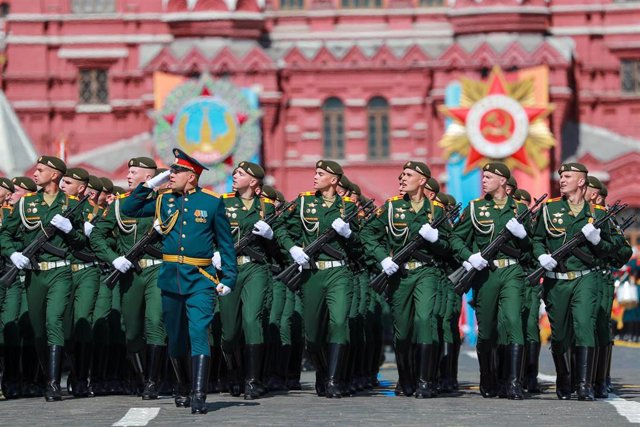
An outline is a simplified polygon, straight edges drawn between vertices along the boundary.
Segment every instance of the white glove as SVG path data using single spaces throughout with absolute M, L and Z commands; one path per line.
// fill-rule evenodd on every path
M 170 177 L 170 170 L 167 170 L 151 178 L 147 181 L 146 182 L 147 187 L 151 188 L 155 188 L 159 187 L 169 181 Z
M 348 223 L 344 222 L 341 218 L 336 218 L 332 223 L 332 228 L 341 236 L 348 239 L 350 236 L 352 232 Z
M 397 272 L 399 270 L 399 266 L 393 261 L 391 257 L 387 257 L 381 261 L 381 265 L 384 273 L 390 276 Z
M 50 223 L 52 225 L 58 229 L 66 234 L 68 234 L 72 229 L 73 228 L 71 223 L 69 219 L 66 218 L 59 214 L 56 214 L 52 219 Z
M 473 267 L 472 264 L 467 261 L 463 261 L 462 266 L 466 269 L 464 270 L 469 271 L 474 268 Z
M 289 251 L 289 252 L 296 263 L 302 266 L 303 265 L 309 262 L 309 257 L 300 246 L 293 246 Z
M 601 240 L 601 235 L 600 237 L 601 230 L 594 227 L 592 223 L 587 223 L 589 224 L 584 225 L 581 230 L 586 239 L 593 245 L 598 245 Z
M 155 221 L 154 219 L 153 227 L 155 231 L 159 234 L 162 234 L 162 232 L 159 221 L 156 219 Z
M 547 254 L 543 254 L 538 257 L 538 259 L 540 264 L 545 270 L 550 271 L 551 271 L 556 267 L 558 263 L 557 262 L 551 255 Z
M 469 257 L 467 261 L 472 265 L 472 267 L 479 271 L 487 267 L 489 262 L 482 257 L 480 252 L 477 253 L 473 254 Z
M 30 266 L 30 260 L 20 252 L 15 252 L 10 255 L 10 258 L 12 262 L 18 269 L 22 270 Z
M 228 295 L 231 291 L 231 289 L 227 286 L 221 283 L 216 286 L 216 290 L 219 296 L 222 297 Z
M 125 256 L 121 256 L 113 260 L 112 264 L 116 269 L 122 273 L 126 273 L 129 269 L 133 267 L 133 265 Z
M 425 224 L 420 227 L 419 233 L 425 240 L 431 243 L 435 243 L 438 239 L 439 237 L 439 233 L 437 229 L 432 228 L 430 224 Z
M 515 237 L 519 239 L 523 239 L 527 236 L 527 232 L 522 224 L 518 222 L 516 218 L 512 218 L 507 222 L 506 227 L 511 234 Z
M 221 257 L 219 252 L 217 251 L 215 252 L 214 253 L 212 259 L 212 263 L 214 267 L 218 270 L 221 270 Z
M 272 228 L 265 222 L 261 220 L 258 220 L 254 225 L 254 230 L 252 230 L 252 233 L 257 235 L 263 237 L 268 240 L 272 240 L 274 234 Z
M 89 222 L 85 220 L 84 225 L 84 233 L 87 238 L 89 238 L 91 234 L 93 229 L 95 226 Z

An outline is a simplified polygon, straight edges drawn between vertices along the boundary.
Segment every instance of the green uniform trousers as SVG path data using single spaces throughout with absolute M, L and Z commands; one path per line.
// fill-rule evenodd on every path
M 287 297 L 287 287 L 280 281 L 274 280 L 272 277 L 270 281 L 271 285 L 271 304 L 269 313 L 268 330 L 268 336 L 270 341 L 282 344 L 282 333 L 281 329 L 283 315 Z
M 443 317 L 443 342 L 448 343 L 455 343 L 459 342 L 460 338 L 458 323 L 461 310 L 462 297 L 455 292 L 452 284 L 444 282 L 445 305 L 445 309 Z
M 161 293 L 157 285 L 157 279 L 160 265 L 146 267 L 140 274 L 134 272 L 124 275 L 120 281 L 121 305 L 128 353 L 142 352 L 145 344 L 165 346 L 166 334 L 162 318 L 162 308 Z
M 539 321 L 540 299 L 538 294 L 539 286 L 530 286 L 527 281 L 524 286 L 523 305 L 522 320 L 523 318 L 523 330 L 526 342 L 532 342 L 539 343 L 540 341 Z
M 494 345 L 499 343 L 499 336 L 498 329 L 499 323 L 503 323 L 502 331 L 506 334 L 502 339 L 506 342 L 499 344 L 524 344 L 521 313 L 522 309 L 523 289 L 525 277 L 521 266 L 517 264 L 492 271 L 487 268 L 476 275 L 476 281 L 474 285 L 474 300 L 478 329 L 478 343 L 488 342 Z
M 615 291 L 615 281 L 612 275 L 607 271 L 601 271 L 597 273 L 601 276 L 598 288 L 599 294 L 599 303 L 597 308 L 596 323 L 596 337 L 598 346 L 603 346 L 608 345 L 611 341 L 611 328 L 610 324 L 611 320 L 611 313 Z
M 20 332 L 19 321 L 23 295 L 24 291 L 24 285 L 17 279 L 8 289 L 1 285 L 0 293 L 2 297 L 0 300 L 0 345 L 15 348 L 19 348 L 20 344 Z
M 345 266 L 319 270 L 303 269 L 301 278 L 302 284 L 302 297 L 304 328 L 308 347 L 313 351 L 321 351 L 326 343 L 338 344 L 349 344 L 349 336 L 348 317 L 351 301 L 351 274 Z
M 265 299 L 268 288 L 272 281 L 270 277 L 271 273 L 268 265 L 251 262 L 239 266 L 237 280 L 233 292 L 219 299 L 220 317 L 222 324 L 222 345 L 225 352 L 231 352 L 240 344 L 240 340 L 244 331 L 245 345 L 264 344 L 263 320 Z
M 301 297 L 287 288 L 284 284 L 285 288 L 285 296 L 286 296 L 279 327 L 281 344 L 284 345 L 293 345 L 295 341 L 297 343 L 302 339 L 303 333 L 303 317 L 302 301 Z
M 595 346 L 595 320 L 597 312 L 599 282 L 601 277 L 598 273 L 594 272 L 573 280 L 564 280 L 544 278 L 544 299 L 551 327 L 551 345 L 553 353 L 560 354 L 566 352 L 572 345 L 591 347 Z
M 26 271 L 25 285 L 29 316 L 31 321 L 36 345 L 42 349 L 46 346 L 56 345 L 64 346 L 64 330 L 63 323 L 64 313 L 71 294 L 72 281 L 70 268 L 66 266 L 45 271 L 35 270 Z
M 100 283 L 100 271 L 95 265 L 72 273 L 72 288 L 70 301 L 65 311 L 65 339 L 68 341 L 74 341 L 78 343 L 92 343 L 92 332 L 93 316 Z

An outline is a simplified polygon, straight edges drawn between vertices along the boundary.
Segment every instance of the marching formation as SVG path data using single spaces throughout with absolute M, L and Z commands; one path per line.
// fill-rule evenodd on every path
M 633 220 L 616 217 L 626 206 L 618 202 L 607 205 L 607 188 L 580 163 L 564 163 L 559 170 L 560 197 L 534 197 L 519 187 L 506 165 L 494 161 L 482 167 L 482 196 L 463 207 L 441 190 L 425 162 L 408 161 L 399 172 L 399 193 L 380 204 L 366 197 L 335 160 L 318 160 L 310 189 L 288 202 L 280 191 L 263 184 L 265 173 L 261 166 L 244 160 L 233 171 L 233 193 L 219 195 L 197 185 L 206 167 L 177 148 L 170 170 L 160 170 L 151 158 L 140 157 L 129 160 L 128 192 L 50 155 L 40 157 L 33 177 L 0 178 L 1 219 L 0 250 L 4 264 L 0 281 L 0 354 L 3 398 L 44 396 L 47 402 L 62 400 L 61 375 L 63 363 L 70 367 L 67 391 L 77 398 L 131 393 L 154 400 L 161 394 L 173 394 L 176 406 L 190 408 L 192 413 L 207 413 L 206 394 L 220 392 L 255 400 L 268 393 L 301 389 L 300 374 L 304 351 L 316 370 L 316 395 L 339 399 L 378 386 L 378 369 L 383 356 L 383 311 L 388 307 L 393 323 L 393 341 L 399 377 L 394 394 L 428 399 L 458 390 L 457 367 L 461 338 L 458 326 L 463 294 L 471 290 L 478 328 L 477 349 L 482 397 L 525 398 L 524 392 L 540 393 L 537 380 L 540 349 L 538 311 L 543 300 L 551 323 L 551 350 L 557 374 L 556 392 L 559 400 L 607 398 L 612 344 L 610 320 L 614 289 L 612 271 L 627 263 L 633 252 L 623 233 Z

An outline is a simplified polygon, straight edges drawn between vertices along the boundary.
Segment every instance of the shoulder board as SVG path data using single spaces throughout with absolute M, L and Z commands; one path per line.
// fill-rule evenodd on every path
M 561 197 L 557 197 L 555 198 L 549 199 L 545 202 L 548 203 L 549 203 L 561 200 L 563 198 Z
M 164 188 L 166 189 L 162 189 L 158 191 L 158 194 L 166 194 L 172 192 L 172 189 L 168 188 Z
M 434 204 L 432 205 L 437 206 L 443 209 L 446 207 L 441 203 L 435 200 L 431 202 Z
M 30 192 L 31 193 L 27 193 L 22 196 L 24 197 L 28 197 L 36 195 L 36 193 Z
M 401 195 L 397 195 L 392 197 L 386 200 L 389 202 L 390 201 L 394 201 L 403 199 L 403 196 Z
M 274 204 L 274 201 L 271 199 L 264 197 L 262 199 L 264 203 L 273 204 Z
M 345 196 L 341 198 L 343 199 L 342 200 L 345 202 L 353 203 L 350 197 Z
M 72 200 L 76 200 L 76 201 L 80 200 L 77 196 L 69 195 L 67 195 L 68 198 Z
M 480 197 L 478 198 L 473 200 L 473 202 L 475 202 L 485 200 L 485 199 L 484 197 Z
M 302 192 L 298 194 L 301 196 L 310 196 L 315 195 L 315 191 L 306 191 L 308 192 Z
M 595 204 L 596 205 L 593 205 L 595 209 L 597 209 L 605 211 L 607 210 L 604 206 Z
M 220 194 L 208 189 L 202 188 L 201 191 L 206 194 L 216 197 L 220 197 Z
M 118 199 L 122 199 L 128 197 L 130 194 L 130 192 L 126 192 L 126 193 L 121 194 L 117 196 Z
M 231 198 L 235 197 L 235 192 L 230 192 L 232 193 L 226 193 L 221 196 L 224 198 Z

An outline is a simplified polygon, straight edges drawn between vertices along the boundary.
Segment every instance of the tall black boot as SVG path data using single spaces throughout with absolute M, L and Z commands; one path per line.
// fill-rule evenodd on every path
M 35 397 L 42 396 L 43 391 L 40 380 L 43 376 L 43 370 L 46 366 L 46 361 L 43 359 L 44 365 L 39 361 L 38 353 L 33 345 L 24 345 L 22 349 L 21 359 L 22 363 L 22 379 L 23 383 L 21 389 L 21 397 Z
M 556 370 L 556 393 L 559 400 L 570 400 L 572 392 L 571 383 L 571 355 L 568 351 L 564 353 L 560 353 L 552 352 L 552 354 Z
M 53 345 L 48 347 L 48 358 L 46 367 L 47 373 L 47 383 L 45 391 L 45 398 L 46 402 L 61 401 L 62 399 L 60 382 L 61 370 L 61 363 L 63 350 L 62 346 Z
M 213 394 L 221 392 L 219 388 L 220 379 L 220 368 L 222 356 L 220 347 L 210 346 L 211 362 L 209 379 L 208 392 Z
M 286 385 L 288 390 L 300 390 L 302 389 L 300 381 L 302 365 L 302 357 L 304 350 L 304 343 L 301 338 L 293 339 L 292 336 L 291 352 L 288 365 L 285 370 L 286 374 Z
M 4 397 L 7 399 L 14 399 L 20 397 L 20 353 L 19 348 L 11 347 L 5 347 L 4 364 L 4 369 L 2 379 L 2 388 L 4 392 Z
M 315 368 L 316 379 L 315 386 L 317 396 L 321 397 L 326 395 L 326 391 L 325 384 L 327 367 L 327 363 L 323 352 L 319 350 L 308 348 L 307 352 L 310 359 Z
M 126 365 L 127 352 L 125 346 L 118 344 L 109 345 L 110 350 L 107 362 L 107 368 L 106 372 L 107 378 L 107 384 L 108 384 L 106 392 L 111 395 L 119 395 L 125 393 L 125 389 L 123 384 L 124 376 L 122 373 L 123 369 Z M 139 369 L 142 369 L 142 360 L 139 358 Z
M 146 365 L 147 373 L 144 384 L 144 387 L 141 395 L 143 400 L 153 400 L 158 398 L 159 394 L 158 385 L 160 368 L 163 354 L 166 350 L 166 346 L 152 345 L 146 345 L 147 367 Z
M 453 382 L 452 373 L 453 367 L 454 345 L 453 343 L 444 342 L 441 347 L 441 353 L 439 361 L 439 375 L 440 391 L 443 393 L 453 393 Z
M 93 360 L 91 370 L 91 387 L 95 396 L 103 396 L 108 394 L 107 379 L 108 353 L 107 346 L 103 344 L 93 346 Z
M 206 404 L 206 391 L 208 380 L 210 361 L 210 356 L 199 355 L 195 356 L 192 356 L 192 380 L 191 403 L 191 414 L 206 414 L 208 410 Z
M 265 394 L 265 388 L 261 381 L 263 364 L 264 350 L 264 344 L 254 344 L 250 345 L 245 345 L 244 349 L 245 361 L 245 368 L 246 372 L 245 377 L 245 381 L 244 400 L 251 400 L 256 399 Z
M 577 390 L 578 400 L 585 401 L 594 401 L 594 396 L 592 384 L 592 379 L 594 359 L 595 352 L 593 347 L 577 346 L 575 347 L 576 355 L 577 381 Z
M 613 340 L 608 344 L 607 349 L 607 358 L 608 362 L 606 378 L 607 387 L 607 391 L 611 393 L 611 392 L 615 391 L 613 389 L 611 378 L 611 367 L 612 355 L 612 351 L 614 344 Z
M 461 341 L 455 341 L 453 345 L 453 350 L 451 370 L 452 384 L 453 391 L 459 391 L 458 375 L 459 357 L 461 345 Z
M 326 395 L 327 398 L 342 398 L 341 381 L 340 377 L 342 370 L 343 364 L 346 363 L 346 358 L 347 344 L 340 344 L 330 343 L 328 346 L 328 353 L 327 376 L 325 385 Z
M 596 352 L 594 373 L 594 398 L 608 398 L 608 388 L 606 379 L 607 375 L 607 371 L 609 363 L 608 358 L 608 351 L 609 345 L 604 346 L 598 346 L 595 350 Z
M 145 382 L 144 368 L 142 354 L 138 352 L 129 354 L 132 367 L 134 372 L 136 384 L 135 387 L 138 395 L 140 389 L 144 386 Z
M 524 346 L 517 344 L 512 344 L 505 346 L 508 358 L 502 362 L 508 365 L 508 373 L 506 381 L 506 388 L 507 398 L 511 400 L 522 400 L 524 397 L 520 379 L 520 376 L 524 353 Z
M 239 397 L 242 393 L 243 387 L 242 382 L 243 376 L 242 372 L 243 368 L 242 363 L 242 349 L 236 348 L 235 350 L 224 354 L 227 365 L 227 378 L 229 394 L 234 397 Z
M 176 407 L 190 407 L 191 403 L 190 393 L 191 387 L 191 361 L 189 355 L 185 353 L 185 354 L 177 358 L 170 358 L 170 360 L 176 380 L 175 395 L 174 400 Z
M 497 394 L 499 398 L 508 398 L 507 388 L 509 369 L 509 353 L 508 346 L 501 344 L 494 348 L 494 368 L 497 379 Z
M 480 373 L 480 390 L 482 397 L 487 398 L 496 397 L 497 393 L 496 386 L 496 380 L 494 368 L 493 348 L 490 343 L 481 342 L 477 344 L 477 351 Z
M 530 393 L 540 393 L 541 391 L 537 378 L 539 371 L 539 361 L 540 349 L 541 347 L 539 342 L 528 341 L 527 344 L 527 355 L 525 373 L 525 379 L 524 388 Z
M 91 352 L 91 345 L 87 343 L 77 343 L 76 346 L 75 356 L 76 368 L 76 375 L 73 387 L 73 395 L 76 397 L 89 397 L 89 391 L 88 384 L 92 353 Z
M 287 370 L 289 366 L 292 348 L 291 345 L 282 345 L 278 351 L 274 352 L 274 356 L 270 359 L 271 369 L 271 374 L 268 385 L 268 390 L 277 392 L 282 391 L 288 391 L 286 383 Z
M 412 366 L 411 359 L 413 358 L 412 345 L 403 345 L 401 346 L 396 346 L 395 353 L 398 372 L 398 380 L 394 392 L 397 397 L 403 395 L 408 397 L 414 394 L 415 390 L 415 383 L 412 371 Z
M 432 398 L 437 396 L 437 390 L 435 380 L 435 369 L 437 356 L 439 352 L 436 345 L 430 344 L 416 344 L 417 362 L 416 368 L 418 376 L 417 385 L 415 393 L 415 397 L 420 399 L 425 398 Z

